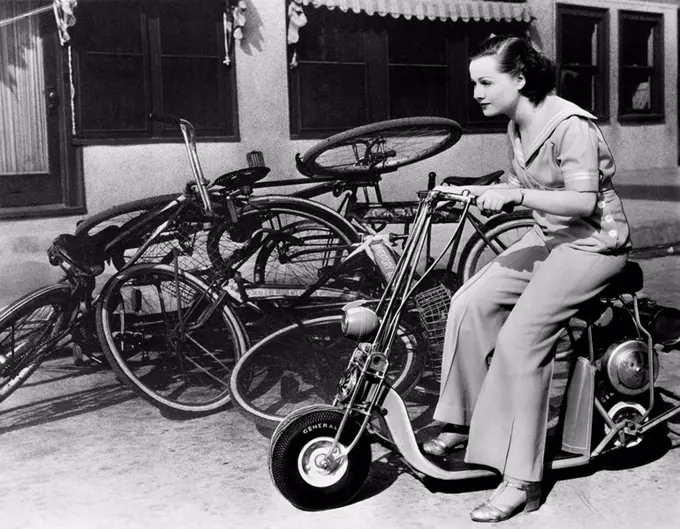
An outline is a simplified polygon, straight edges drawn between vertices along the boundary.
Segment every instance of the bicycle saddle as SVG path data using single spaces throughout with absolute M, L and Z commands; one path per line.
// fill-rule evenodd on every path
M 615 298 L 624 294 L 633 294 L 643 289 L 643 273 L 639 263 L 628 261 L 621 272 L 612 278 L 606 288 L 601 292 L 600 297 Z
M 470 178 L 455 176 L 450 176 L 443 179 L 442 183 L 458 186 L 469 185 L 490 185 L 499 179 L 505 172 L 501 170 L 500 170 L 475 178 Z
M 50 264 L 57 267 L 64 261 L 84 274 L 90 276 L 97 276 L 103 273 L 105 264 L 105 255 L 103 250 L 106 243 L 118 233 L 119 228 L 111 225 L 93 236 L 62 234 L 55 238 L 47 252 Z
M 249 186 L 265 177 L 270 172 L 270 168 L 263 166 L 256 167 L 250 167 L 227 173 L 216 178 L 215 185 L 231 189 L 235 189 L 246 186 Z

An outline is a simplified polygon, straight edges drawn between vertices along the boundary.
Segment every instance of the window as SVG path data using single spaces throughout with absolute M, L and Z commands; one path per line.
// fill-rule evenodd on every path
M 658 120 L 663 118 L 663 28 L 663 17 L 659 14 L 641 13 L 621 10 L 619 24 L 620 45 L 619 50 L 619 115 L 622 120 Z
M 609 91 L 608 68 L 608 51 L 607 46 L 609 31 L 608 11 L 604 9 L 586 8 L 557 4 L 557 36 L 558 94 L 603 119 L 607 119 L 609 115 L 608 95 Z
M 151 110 L 189 119 L 201 136 L 235 137 L 237 133 L 234 66 L 224 65 L 224 35 L 222 26 L 224 2 L 219 0 L 177 0 L 172 2 L 141 0 L 103 0 L 95 2 L 82 2 L 78 4 L 76 25 L 71 29 L 75 73 L 76 137 L 85 139 L 152 138 L 179 135 L 177 127 L 150 121 L 146 117 Z
M 468 69 L 468 57 L 482 40 L 492 34 L 510 33 L 524 35 L 528 25 L 521 22 L 473 22 L 409 19 L 366 15 L 311 6 L 305 10 L 307 24 L 301 28 L 299 42 L 289 49 L 289 61 L 296 61 L 289 71 L 289 89 L 291 132 L 294 137 L 319 137 L 375 121 L 423 115 L 448 117 L 456 120 L 468 130 L 504 130 L 507 120 L 503 118 L 487 119 L 473 98 Z

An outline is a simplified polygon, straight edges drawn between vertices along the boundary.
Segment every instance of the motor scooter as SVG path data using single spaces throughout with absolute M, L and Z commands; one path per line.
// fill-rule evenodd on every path
M 377 307 L 372 309 L 361 301 L 353 301 L 343 308 L 342 330 L 345 335 L 359 340 L 338 385 L 333 404 L 308 406 L 293 412 L 278 425 L 271 438 L 269 454 L 270 475 L 277 490 L 295 506 L 303 510 L 320 510 L 341 506 L 352 499 L 364 483 L 372 462 L 371 441 L 378 441 L 396 451 L 415 472 L 440 480 L 462 480 L 496 475 L 493 469 L 464 463 L 462 450 L 444 458 L 430 457 L 421 451 L 404 401 L 386 381 L 391 346 L 401 317 L 414 293 L 448 251 L 457 246 L 468 210 L 475 200 L 466 190 L 461 194 L 433 190 L 419 193 L 420 204 L 411 233 L 395 271 Z M 623 271 L 615 277 L 601 294 L 581 307 L 577 319 L 585 323 L 578 332 L 571 333 L 572 361 L 567 385 L 562 399 L 558 426 L 546 449 L 546 469 L 557 470 L 586 465 L 599 456 L 617 450 L 631 450 L 668 433 L 662 425 L 680 412 L 680 395 L 654 385 L 659 373 L 659 354 L 672 350 L 679 342 L 680 310 L 657 307 L 637 297 L 643 285 L 642 271 L 637 263 L 628 262 Z M 448 201 L 456 201 L 462 209 L 461 221 L 445 248 L 422 275 L 416 271 L 434 211 Z

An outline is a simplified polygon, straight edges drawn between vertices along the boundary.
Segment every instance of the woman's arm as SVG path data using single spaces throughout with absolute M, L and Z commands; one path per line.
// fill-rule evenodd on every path
M 591 215 L 595 209 L 597 198 L 596 192 L 586 192 L 571 190 L 562 190 L 556 191 L 548 190 L 520 189 L 524 196 L 523 202 L 519 201 L 526 207 L 547 213 L 564 216 L 572 216 L 587 217 Z
M 504 183 L 488 186 L 448 186 L 444 185 L 435 187 L 435 189 L 444 192 L 460 193 L 464 190 L 469 190 L 471 194 L 477 197 L 476 204 L 483 213 L 499 213 L 506 204 L 520 205 L 547 213 L 564 216 L 574 216 L 587 217 L 591 215 L 595 208 L 597 197 L 595 192 L 587 192 L 571 190 L 540 190 L 520 188 Z

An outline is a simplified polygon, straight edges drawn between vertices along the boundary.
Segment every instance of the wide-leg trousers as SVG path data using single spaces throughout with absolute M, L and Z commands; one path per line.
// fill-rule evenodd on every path
M 554 346 L 565 324 L 577 311 L 579 306 L 599 293 L 611 278 L 623 269 L 628 255 L 612 255 L 585 251 L 567 243 L 550 248 L 535 227 L 460 288 L 452 298 L 445 335 L 440 396 L 434 415 L 434 420 L 471 427 L 465 461 L 491 467 L 512 478 L 540 482 L 543 472 L 550 389 L 554 363 Z

